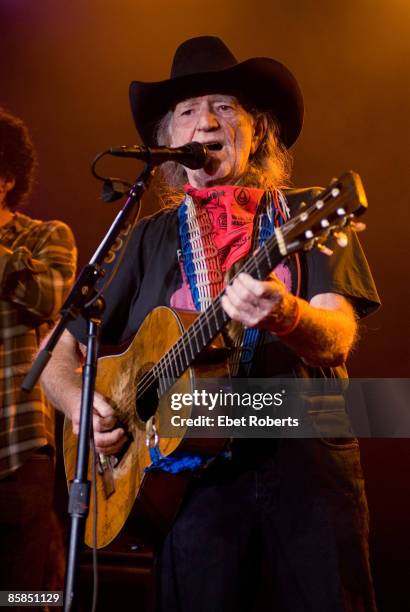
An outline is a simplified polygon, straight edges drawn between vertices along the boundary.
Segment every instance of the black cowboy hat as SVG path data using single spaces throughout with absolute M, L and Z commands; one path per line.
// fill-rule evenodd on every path
M 130 85 L 130 103 L 136 127 L 143 141 L 149 146 L 155 145 L 155 132 L 158 121 L 177 103 L 184 99 L 210 93 L 230 93 L 261 111 L 270 111 L 279 123 L 281 139 L 288 148 L 295 142 L 301 130 L 303 119 L 303 97 L 296 80 L 289 70 L 282 64 L 272 59 L 263 57 L 252 58 L 239 63 L 220 38 L 208 36 L 202 36 L 187 40 L 178 47 L 173 60 L 170 79 L 157 82 L 149 82 L 133 81 Z

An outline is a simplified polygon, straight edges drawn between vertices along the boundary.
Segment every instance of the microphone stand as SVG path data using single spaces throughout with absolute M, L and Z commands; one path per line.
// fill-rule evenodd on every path
M 75 477 L 70 487 L 68 511 L 71 517 L 66 576 L 64 594 L 64 612 L 71 612 L 77 604 L 76 588 L 78 576 L 78 565 L 80 546 L 84 539 L 85 523 L 89 510 L 90 482 L 87 478 L 88 471 L 93 402 L 97 365 L 100 327 L 104 310 L 104 302 L 95 287 L 96 283 L 104 274 L 102 266 L 108 254 L 119 250 L 113 245 L 121 233 L 127 234 L 133 226 L 139 214 L 141 199 L 148 186 L 155 168 L 148 163 L 129 191 L 126 203 L 116 218 L 91 259 L 82 271 L 61 310 L 61 318 L 45 346 L 40 352 L 26 376 L 22 385 L 23 391 L 30 391 L 36 383 L 51 357 L 52 352 L 69 321 L 73 320 L 82 314 L 87 321 L 87 354 L 83 370 L 80 425 L 78 440 Z

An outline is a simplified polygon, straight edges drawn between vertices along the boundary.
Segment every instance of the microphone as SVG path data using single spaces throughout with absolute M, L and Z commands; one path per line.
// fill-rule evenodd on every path
M 191 169 L 198 169 L 203 167 L 207 161 L 208 155 L 206 146 L 197 142 L 190 142 L 189 144 L 174 148 L 163 146 L 152 148 L 144 146 L 138 146 L 134 145 L 130 146 L 125 145 L 111 148 L 107 151 L 113 156 L 128 157 L 145 161 L 152 165 L 159 165 L 168 161 L 173 161 L 183 165 Z

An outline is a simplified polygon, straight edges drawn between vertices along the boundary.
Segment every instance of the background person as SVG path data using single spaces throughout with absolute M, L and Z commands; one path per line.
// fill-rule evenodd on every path
M 0 109 L 0 590 L 40 590 L 44 588 L 44 573 L 50 535 L 50 526 L 54 480 L 54 412 L 38 383 L 29 394 L 21 391 L 21 384 L 38 350 L 40 342 L 55 320 L 74 279 L 76 260 L 76 248 L 71 230 L 61 221 L 41 221 L 33 219 L 17 211 L 29 194 L 32 186 L 36 165 L 36 154 L 27 129 L 22 120 Z

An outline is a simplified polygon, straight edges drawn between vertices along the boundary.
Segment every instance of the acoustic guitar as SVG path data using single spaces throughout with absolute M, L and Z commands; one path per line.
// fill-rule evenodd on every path
M 126 428 L 129 440 L 118 456 L 98 455 L 96 469 L 97 512 L 96 545 L 99 549 L 113 541 L 127 523 L 127 531 L 146 543 L 159 540 L 170 527 L 192 476 L 188 471 L 177 474 L 147 469 L 151 464 L 150 446 L 155 448 L 163 457 L 173 457 L 177 451 L 213 456 L 221 451 L 225 443 L 223 439 L 196 439 L 185 436 L 186 428 L 182 428 L 180 437 L 161 436 L 161 423 L 168 425 L 172 415 L 170 395 L 174 393 L 192 393 L 204 378 L 222 378 L 228 376 L 227 350 L 220 333 L 230 319 L 221 307 L 221 293 L 205 311 L 198 313 L 175 311 L 167 307 L 158 307 L 147 316 L 126 352 L 115 356 L 99 358 L 96 389 L 107 398 L 115 408 L 118 419 Z M 349 172 L 336 179 L 309 204 L 302 204 L 298 212 L 247 259 L 241 270 L 260 280 L 264 279 L 284 258 L 298 251 L 318 248 L 326 252 L 325 242 L 331 234 L 342 244 L 347 240 L 342 230 L 367 209 L 367 201 L 360 177 L 355 172 Z M 64 454 L 67 481 L 74 479 L 78 438 L 73 434 L 70 421 L 66 419 L 64 429 Z M 92 496 L 85 532 L 85 544 L 93 546 L 93 513 L 95 501 Z M 185 417 L 190 417 L 190 407 L 178 413 Z M 91 458 L 88 472 L 91 478 Z

